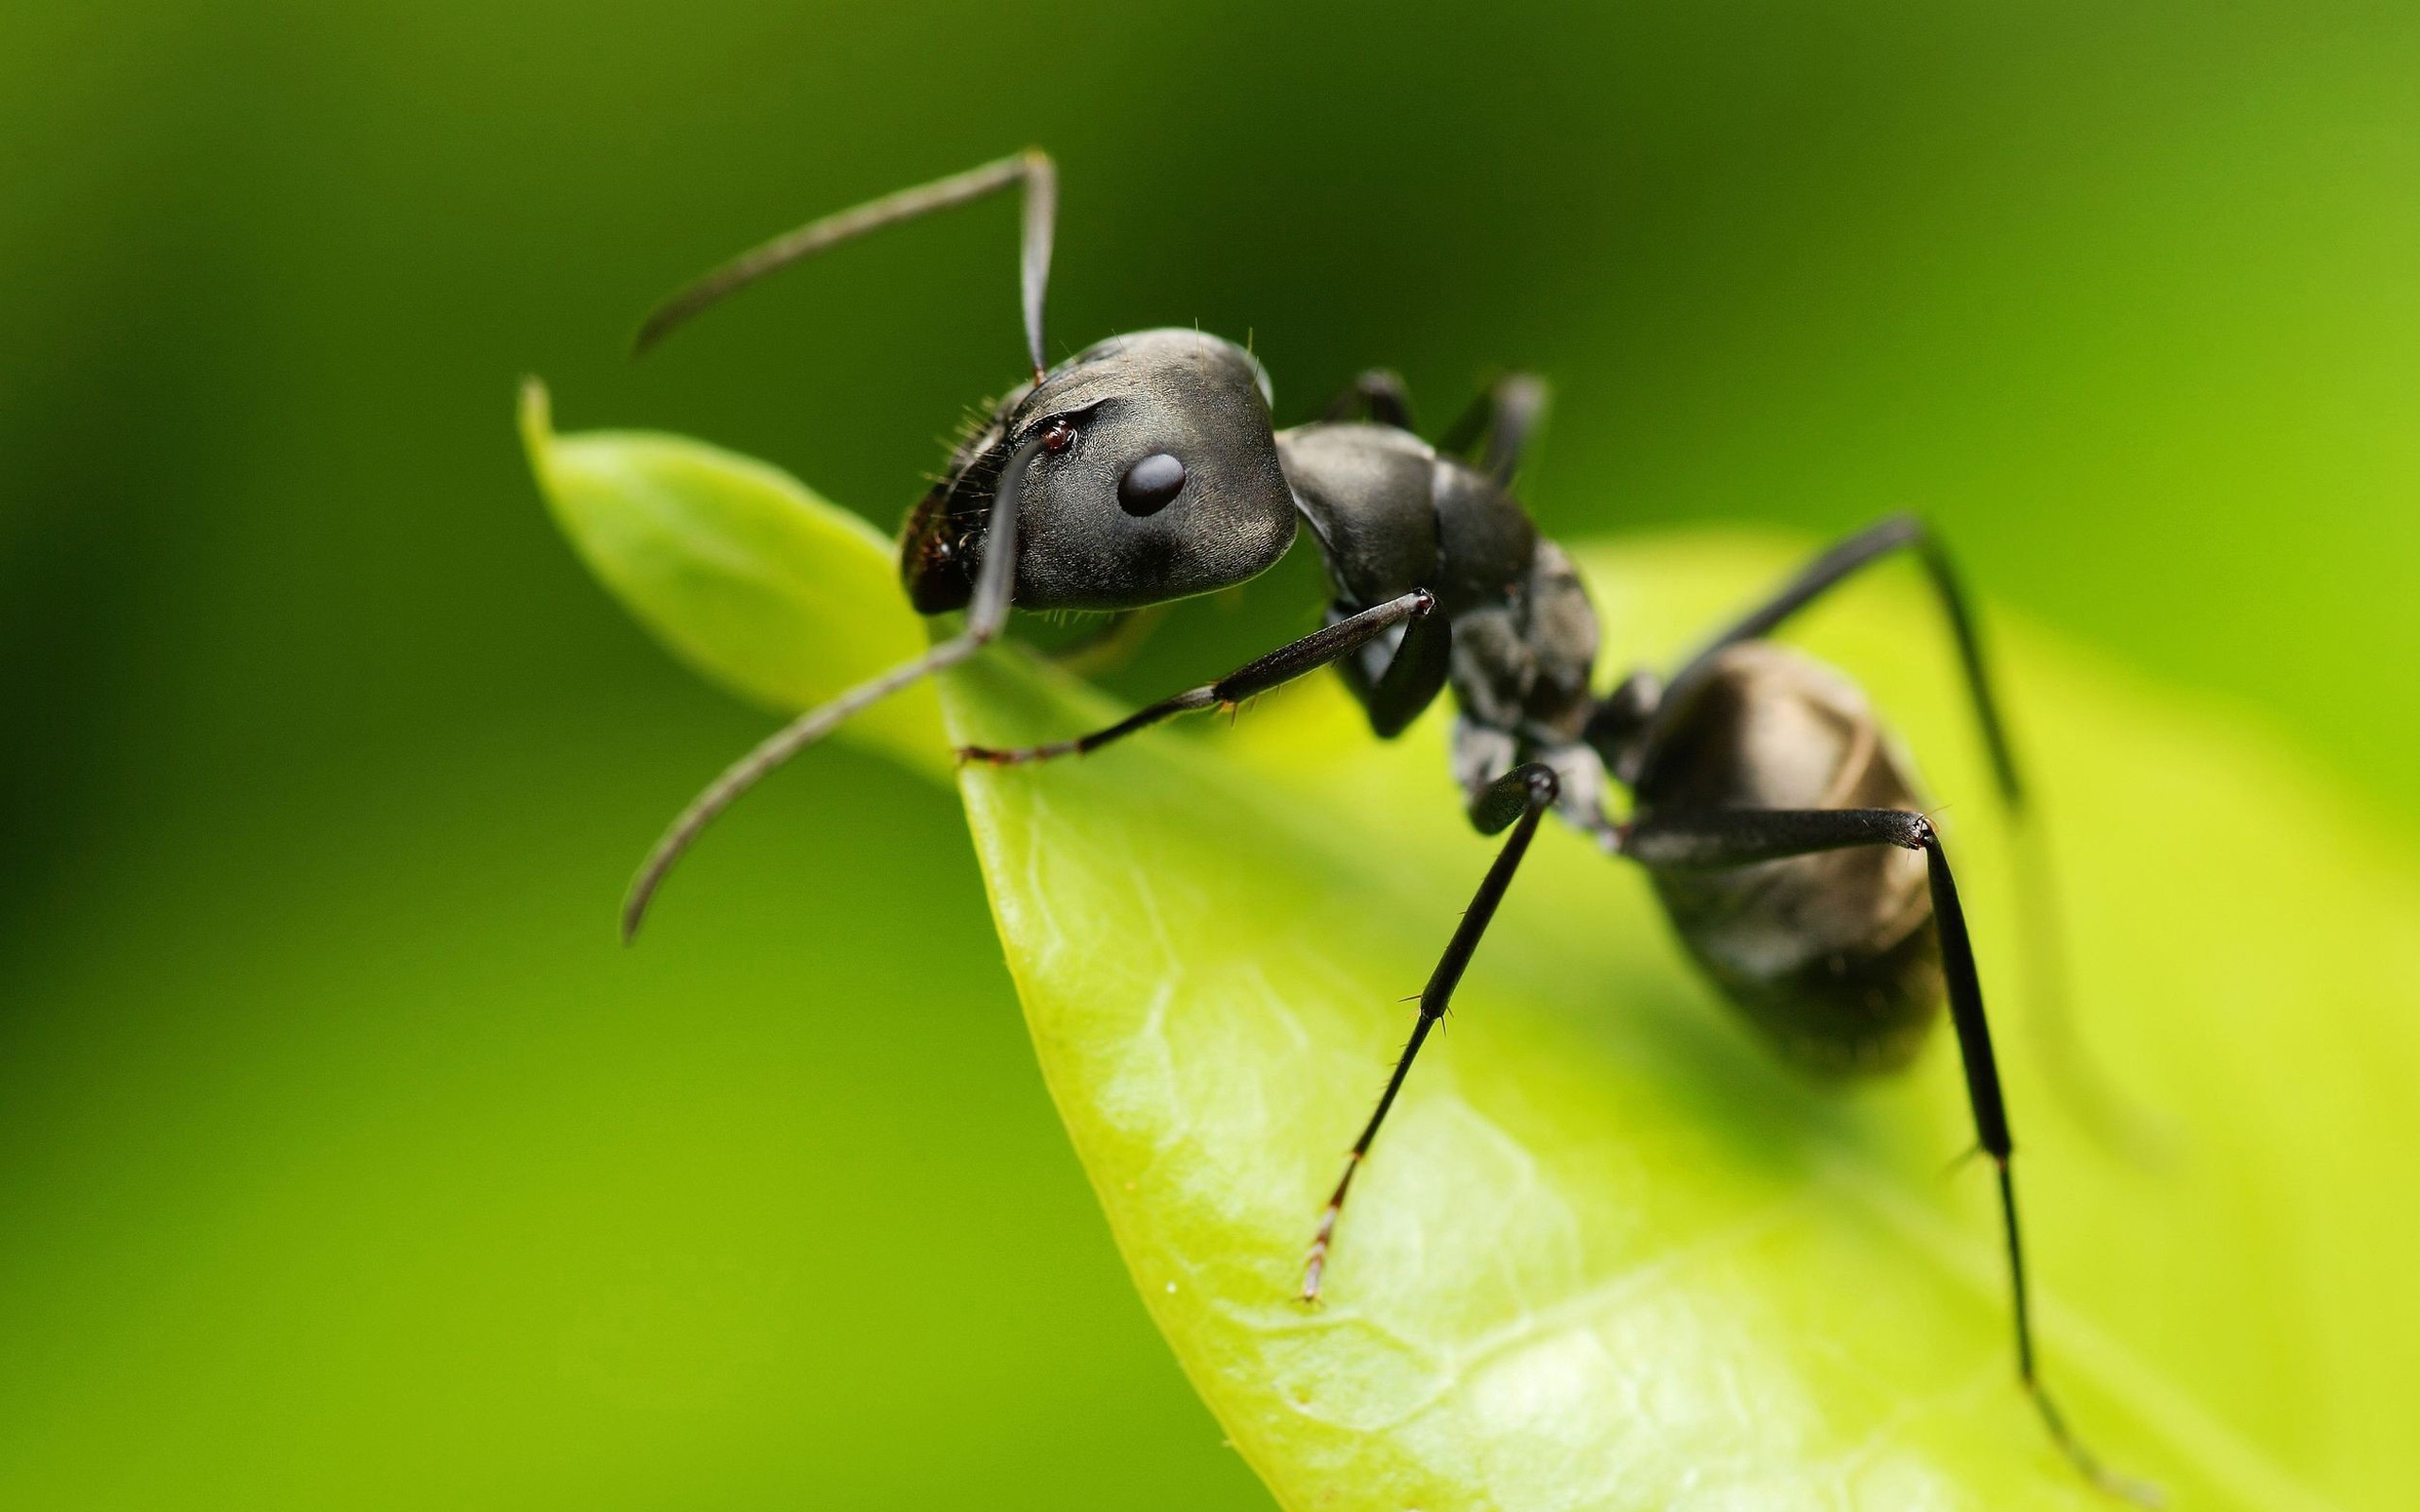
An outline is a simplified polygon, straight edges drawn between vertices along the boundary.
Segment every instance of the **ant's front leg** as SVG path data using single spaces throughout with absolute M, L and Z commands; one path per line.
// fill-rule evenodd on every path
M 959 750 L 961 760 L 1002 765 L 1026 764 L 1084 753 L 1181 713 L 1231 706 L 1342 659 L 1409 621 L 1404 642 L 1372 697 L 1386 696 L 1391 704 L 1407 701 L 1417 684 L 1426 683 L 1423 706 L 1443 681 L 1446 640 L 1443 616 L 1435 614 L 1436 599 L 1427 590 L 1415 590 L 1371 609 L 1353 614 L 1242 666 L 1226 677 L 1161 700 L 1115 724 L 1070 740 L 1008 749 L 970 746 Z

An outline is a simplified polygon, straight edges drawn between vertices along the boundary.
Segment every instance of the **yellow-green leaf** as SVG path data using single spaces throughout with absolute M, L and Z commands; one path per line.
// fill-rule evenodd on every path
M 2014 1383 L 1998 1236 L 1982 1173 L 1944 1169 L 1973 1139 L 1946 1035 L 1905 1078 L 1844 1091 L 1809 1085 L 1776 1065 L 1679 957 L 1640 877 L 1564 833 L 1542 837 L 1357 1190 L 1318 1310 L 1291 1300 L 1313 1220 L 1408 1025 L 1415 993 L 1494 849 L 1463 825 L 1443 762 L 1442 713 L 1381 747 L 1324 678 L 1263 701 L 1240 723 L 1152 732 L 1079 763 L 961 775 L 977 851 L 1044 1071 L 1144 1298 L 1202 1396 L 1285 1505 L 1310 1508 L 2024 1508 L 2105 1505 L 2052 1451 Z M 1967 892 L 2008 1074 L 2048 1378 L 2079 1428 L 2120 1468 L 2162 1481 L 2181 1507 L 2405 1507 L 2420 1487 L 2407 1426 L 2420 1313 L 2407 1272 L 2420 1124 L 2420 896 L 2412 868 L 2273 741 L 2022 627 L 1994 627 L 2063 877 L 2082 1040 L 2164 1141 L 2156 1161 L 2113 1152 L 2074 1116 L 2024 990 L 2010 856 L 1931 607 L 1907 576 L 1886 572 L 1809 615 L 1799 638 L 1863 679 L 1918 756 Z M 1700 536 L 1581 551 L 1607 628 L 1608 666 L 1660 664 L 1792 561 L 1775 541 Z M 1010 649 L 950 679 L 942 701 L 953 741 L 1001 743 L 1072 732 L 1115 712 L 1094 692 Z M 713 667 L 873 658 L 734 610 L 685 648 Z M 783 559 L 794 592 L 839 595 L 889 570 L 868 533 L 840 531 L 832 546 L 863 561 Z M 597 500 L 568 527 L 613 513 L 614 448 L 668 442 L 580 437 Z M 866 602 L 818 623 L 854 627 L 901 612 Z
M 590 568 L 652 632 L 694 669 L 753 704 L 786 713 L 813 705 L 923 650 L 924 632 L 900 593 L 888 541 L 857 516 L 831 505 L 778 468 L 685 438 L 650 432 L 603 431 L 559 437 L 552 429 L 548 391 L 533 378 L 522 389 L 520 421 L 525 449 L 553 517 Z M 864 743 L 929 776 L 945 777 L 949 765 L 932 690 L 921 687 L 874 708 L 837 737 Z

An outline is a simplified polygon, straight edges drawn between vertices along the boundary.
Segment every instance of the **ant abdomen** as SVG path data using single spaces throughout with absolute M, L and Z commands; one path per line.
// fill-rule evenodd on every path
M 1894 845 L 1825 851 L 1720 868 L 1652 868 L 1653 882 L 1684 944 L 1721 989 L 1794 1062 L 1830 1074 L 1896 1070 L 1912 1058 L 1943 999 L 1943 981 L 1924 855 Z M 1674 688 L 1662 710 L 1636 784 L 1637 815 L 1720 810 L 1915 809 L 1914 788 L 1859 690 L 1835 670 L 1772 642 L 1751 641 L 1724 649 L 1691 684 Z

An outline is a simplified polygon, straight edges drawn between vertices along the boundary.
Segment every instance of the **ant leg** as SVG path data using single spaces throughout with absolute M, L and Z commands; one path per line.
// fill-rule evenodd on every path
M 1431 613 L 1410 622 L 1376 680 L 1361 687 L 1365 670 L 1361 664 L 1349 659 L 1340 665 L 1357 689 L 1374 732 L 1382 740 L 1392 740 L 1405 730 L 1434 701 L 1449 676 L 1453 635 L 1452 621 L 1443 613 Z
M 1651 815 L 1627 827 L 1619 851 L 1651 869 L 1684 870 L 1737 866 L 1859 846 L 1890 845 L 1924 852 L 1950 1013 L 1958 1042 L 1979 1148 L 1995 1162 L 2011 1283 L 2019 1377 L 2056 1446 L 2087 1479 L 2102 1489 L 2150 1507 L 2160 1504 L 2158 1488 L 2110 1470 L 2074 1435 L 2040 1381 L 2011 1163 L 2014 1148 L 1970 936 L 1949 864 L 1935 829 L 1923 815 L 1896 810 L 1724 810 L 1686 815 Z
M 1764 637 L 1811 602 L 1868 566 L 1900 550 L 1915 551 L 1951 630 L 1974 713 L 2003 800 L 2015 822 L 2019 904 L 2030 947 L 2025 955 L 2030 1015 L 2054 1089 L 2078 1121 L 2106 1145 L 2141 1163 L 2158 1164 L 2169 1150 L 2173 1139 L 2099 1071 L 2076 1028 L 2069 1000 L 2066 940 L 2058 916 L 2050 858 L 2018 767 L 1988 670 L 1978 622 L 1945 550 L 1928 525 L 1911 515 L 1898 515 L 1879 522 L 1824 552 L 1760 606 L 1713 638 L 1676 673 L 1668 687 L 1676 692 L 1703 672 L 1715 654 L 1740 642 Z M 1679 707 L 1668 695 L 1664 707 Z
M 666 874 L 710 822 L 765 776 L 865 708 L 922 679 L 965 661 L 1005 628 L 1014 581 L 1019 502 L 1028 467 L 1046 443 L 1039 434 L 1017 448 L 1007 463 L 988 518 L 988 541 L 998 544 L 983 559 L 961 634 L 932 647 L 923 656 L 886 672 L 798 716 L 724 771 L 687 806 L 658 841 L 631 885 L 622 912 L 621 930 L 625 943 L 635 937 L 651 899 Z
M 1805 607 L 1859 571 L 1897 551 L 1915 550 L 1943 610 L 1956 644 L 1974 712 L 2001 793 L 2012 812 L 2023 813 L 2024 792 L 1986 663 L 1975 617 L 1945 549 L 1924 522 L 1910 515 L 1897 515 L 1880 522 L 1827 549 L 1763 604 L 1710 640 L 1666 684 L 1676 692 L 1703 673 L 1716 655 L 1737 643 L 1765 637 Z
M 1021 276 L 1022 315 L 1034 378 L 1038 383 L 1045 374 L 1044 311 L 1054 230 L 1057 185 L 1055 163 L 1037 147 L 818 219 L 752 249 L 666 300 L 650 313 L 634 340 L 634 353 L 643 353 L 681 324 L 729 295 L 783 267 L 870 232 L 977 199 L 1012 185 L 1023 185 Z
M 1347 422 L 1359 420 L 1408 431 L 1413 428 L 1412 408 L 1408 387 L 1401 375 L 1391 369 L 1375 368 L 1363 370 L 1322 409 L 1320 419 L 1325 422 Z
M 1500 487 L 1509 484 L 1547 408 L 1551 391 L 1544 379 L 1525 372 L 1512 372 L 1497 379 L 1474 401 L 1437 441 L 1438 451 L 1470 458 Z M 1472 457 L 1473 451 L 1484 439 L 1484 451 Z
M 1485 835 L 1512 828 L 1512 832 L 1479 885 L 1419 998 L 1419 1017 L 1372 1114 L 1348 1154 L 1345 1169 L 1323 1211 L 1308 1251 L 1301 1297 L 1305 1302 L 1317 1300 L 1339 1218 L 1352 1183 L 1406 1080 L 1409 1068 L 1434 1024 L 1447 1012 L 1451 999 L 1518 868 L 1544 814 L 1555 804 L 1560 785 L 1550 766 L 1530 762 L 1500 778 L 1474 799 L 1469 811 L 1474 825 Z
M 1426 589 L 1414 591 L 1339 621 L 1244 665 L 1221 679 L 1171 696 L 1112 725 L 1073 739 L 1025 747 L 961 747 L 960 759 L 996 765 L 1020 765 L 1085 753 L 1181 713 L 1230 706 L 1343 658 L 1407 620 L 1414 623 L 1405 641 L 1409 645 L 1420 623 L 1434 618 L 1435 599 Z M 1422 636 L 1420 645 L 1435 644 L 1431 637 Z M 1440 654 L 1432 659 L 1441 668 L 1444 658 Z
M 1547 408 L 1549 390 L 1543 378 L 1515 371 L 1495 381 L 1459 416 L 1437 443 L 1437 451 L 1471 460 L 1501 486 L 1509 482 Z M 1408 386 L 1399 374 L 1389 369 L 1369 369 L 1362 372 L 1321 412 L 1323 422 L 1341 422 L 1361 420 L 1408 431 L 1415 428 Z M 1483 439 L 1486 444 L 1482 454 L 1472 455 Z

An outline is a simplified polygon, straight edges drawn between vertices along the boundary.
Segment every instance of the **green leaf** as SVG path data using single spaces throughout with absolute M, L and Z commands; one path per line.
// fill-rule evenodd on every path
M 1234 1442 L 1289 1508 L 2101 1507 L 2053 1452 L 2015 1384 L 1996 1225 L 1981 1172 L 1944 1168 L 1973 1138 L 1946 1034 L 1907 1076 L 1845 1090 L 1810 1085 L 1779 1067 L 1680 958 L 1640 878 L 1566 833 L 1543 835 L 1356 1191 L 1318 1310 L 1291 1300 L 1313 1220 L 1411 1018 L 1409 1005 L 1494 849 L 1465 827 L 1443 765 L 1442 713 L 1381 747 L 1330 679 L 1316 679 L 1224 723 L 1154 732 L 1078 763 L 960 775 L 978 854 L 1045 1074 L 1147 1305 Z M 2025 997 L 2008 849 L 1930 603 L 1894 568 L 1811 613 L 1794 638 L 1857 673 L 1918 754 L 1967 890 L 2008 1073 L 2048 1377 L 2078 1428 L 2112 1461 L 2199 1508 L 2405 1507 L 2420 1486 L 2406 1423 L 2420 1297 L 2406 1281 L 2420 1052 L 2420 898 L 2412 869 L 2276 742 L 1997 615 L 1996 642 L 2062 868 L 2082 1039 L 2167 1142 L 2160 1160 L 2127 1159 L 2090 1136 L 2056 1090 L 2081 1078 Z M 1580 551 L 1606 626 L 1607 667 L 1659 664 L 1790 564 L 1798 548 L 1764 539 L 1701 535 Z M 886 562 L 870 533 L 835 528 L 829 557 L 740 566 L 729 613 L 689 613 L 684 651 L 735 681 L 873 652 L 800 637 L 797 619 L 752 624 L 738 606 L 820 598 L 827 627 L 895 623 Z M 1115 711 L 1093 691 L 1010 648 L 951 678 L 942 697 L 952 741 L 1007 743 L 1082 730 Z M 588 458 L 574 539 L 656 506 L 614 451 L 685 444 L 591 437 L 555 443 Z M 690 551 L 686 599 L 718 596 Z
M 781 713 L 812 706 L 923 650 L 924 630 L 900 593 L 890 542 L 856 515 L 832 506 L 778 468 L 684 438 L 648 432 L 594 432 L 563 438 L 553 432 L 547 389 L 535 378 L 524 382 L 519 417 L 525 450 L 553 517 L 592 571 L 686 664 L 750 702 Z M 950 765 L 932 689 L 920 687 L 867 712 L 835 737 L 869 746 L 926 775 L 945 780 Z

